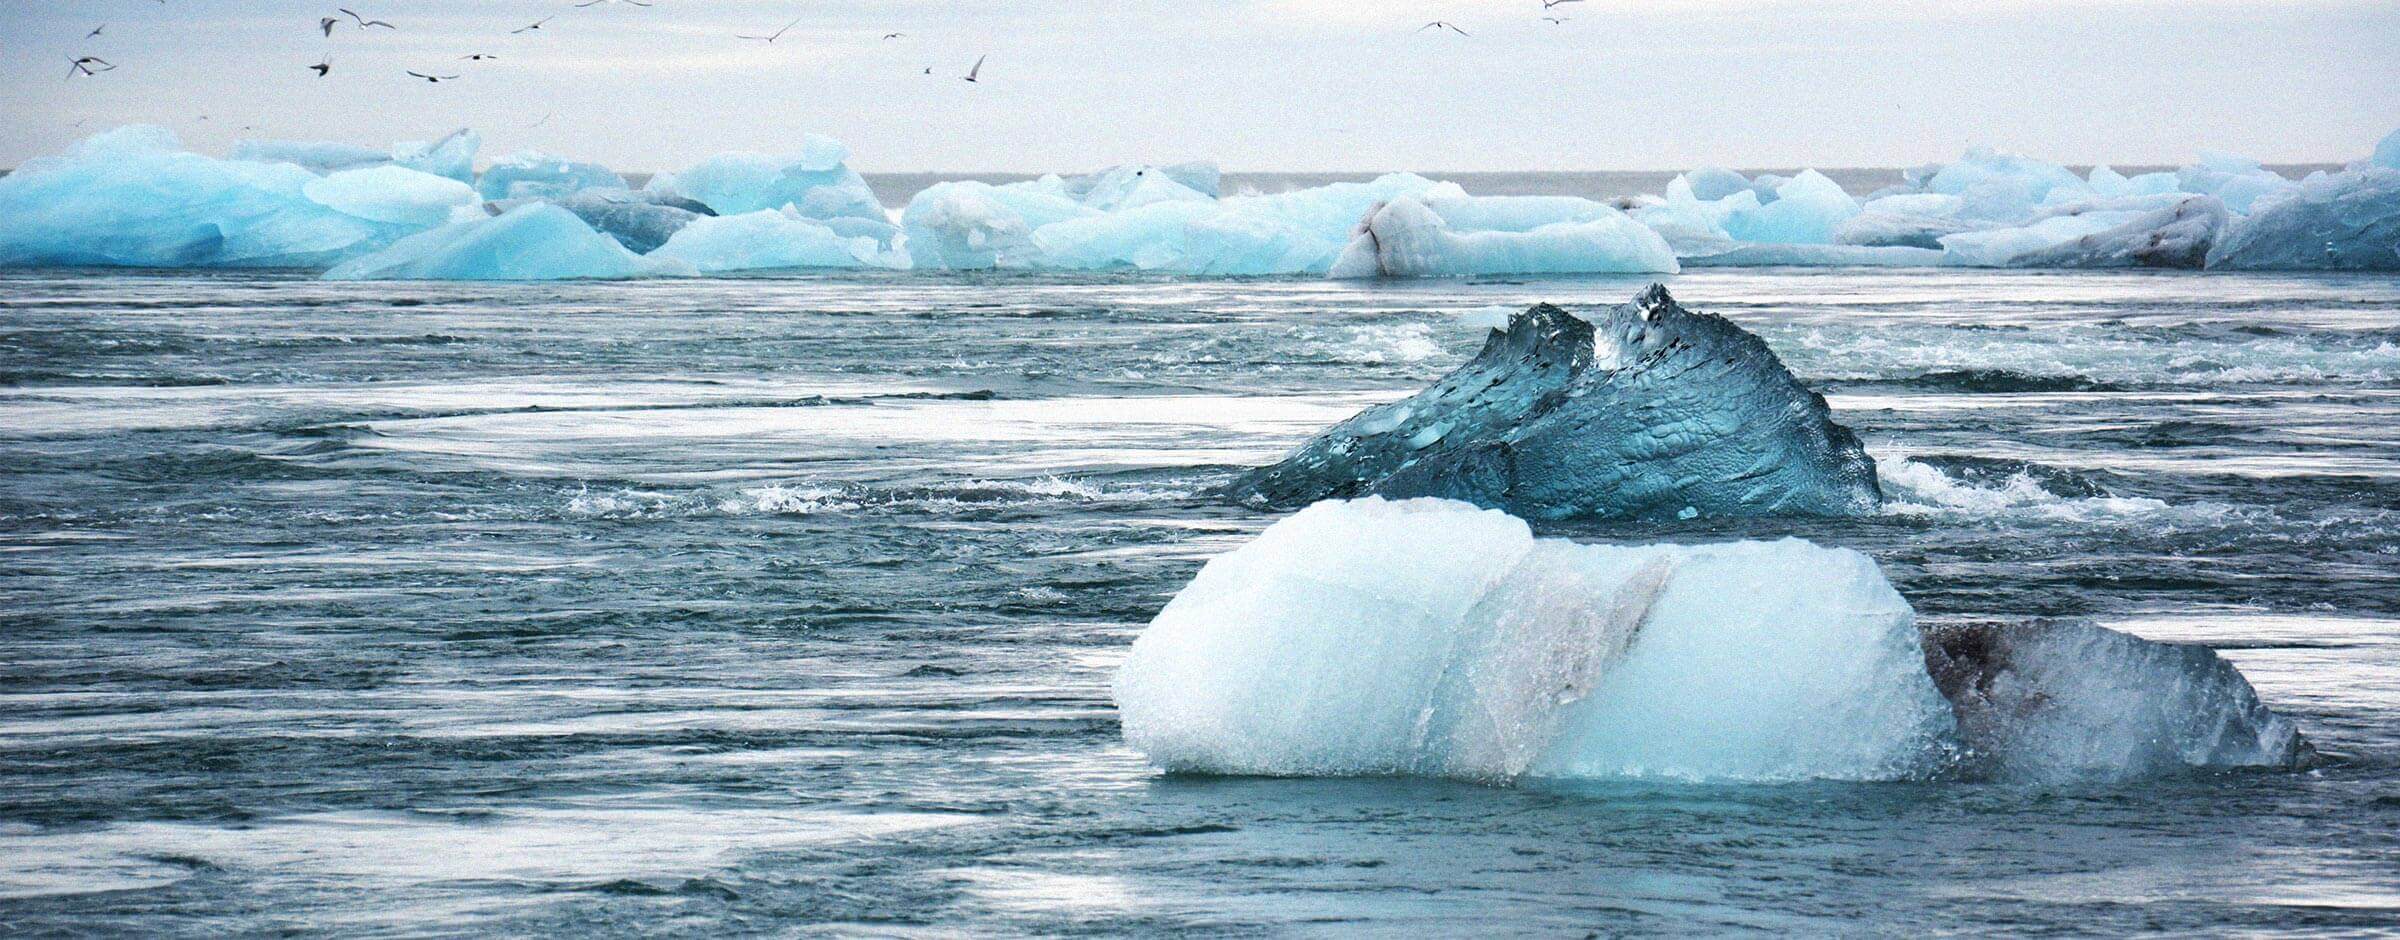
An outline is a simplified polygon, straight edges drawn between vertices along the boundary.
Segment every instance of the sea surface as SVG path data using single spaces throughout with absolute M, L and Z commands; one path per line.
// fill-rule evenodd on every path
M 2326 755 L 2317 769 L 2037 786 L 1940 782 L 1752 784 L 1634 780 L 1489 787 L 1429 780 L 1164 777 L 1121 743 L 1108 683 L 1131 638 L 1201 564 L 1274 520 L 1199 492 L 1366 405 L 1411 393 L 1473 353 L 1490 323 L 1531 302 L 1621 303 L 1646 282 L 1622 278 L 1357 281 L 902 275 L 546 284 L 328 283 L 284 273 L 0 272 L 0 935 L 974 934 L 1774 935 L 2347 934 L 2400 930 L 2400 279 L 2175 273 L 1747 270 L 1669 278 L 1677 298 L 1759 333 L 1869 442 L 1892 500 L 1872 519 L 1549 526 L 1544 534 L 1620 542 L 1798 536 L 1870 552 L 1928 622 L 2070 616 L 2223 651 Z

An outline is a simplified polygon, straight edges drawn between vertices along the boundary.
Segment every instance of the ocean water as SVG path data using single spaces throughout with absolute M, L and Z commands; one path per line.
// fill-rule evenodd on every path
M 1200 564 L 1273 520 L 1195 494 L 1365 405 L 1411 393 L 1472 353 L 1490 321 L 1530 302 L 1620 303 L 1645 283 L 1625 278 L 1371 282 L 917 275 L 550 284 L 336 284 L 276 273 L 0 272 L 0 933 L 675 934 L 1867 934 L 2296 933 L 2400 931 L 2400 282 L 2390 278 L 2065 272 L 1751 270 L 1673 277 L 1677 298 L 1757 331 L 1861 433 L 1881 463 L 1892 506 L 1876 518 L 1545 527 L 1595 542 L 1797 535 L 1872 553 L 1928 621 L 2070 615 L 2223 651 L 2327 756 L 2315 770 L 2062 785 L 1615 782 L 1497 788 L 1433 781 L 1168 778 L 1120 743 L 1107 684 L 1130 639 Z

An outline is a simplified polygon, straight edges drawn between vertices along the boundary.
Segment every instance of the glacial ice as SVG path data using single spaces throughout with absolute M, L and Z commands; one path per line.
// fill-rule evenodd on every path
M 867 236 L 878 244 L 866 267 L 1150 272 L 1199 276 L 1328 274 L 1336 277 L 1675 271 L 1682 267 L 1760 266 L 2206 267 L 2232 269 L 2399 270 L 2400 131 L 2343 171 L 2292 182 L 2243 157 L 2208 152 L 2190 167 L 2129 177 L 2103 165 L 2080 176 L 2054 163 L 1983 149 L 1906 174 L 1861 200 L 1812 169 L 1788 177 L 1701 167 L 1673 178 L 1662 194 L 1604 203 L 1565 197 L 1482 197 L 1410 173 L 1273 194 L 1220 196 L 1221 176 L 1213 164 L 1133 165 L 996 186 L 964 181 L 937 184 L 913 196 L 896 226 L 836 141 L 810 136 L 793 155 L 725 153 L 632 191 L 608 168 L 527 151 L 473 172 L 480 139 L 470 130 L 382 149 L 321 142 L 243 140 L 225 160 L 187 153 L 156 128 L 125 128 L 89 139 L 64 154 L 28 162 L 1 191 L 0 265 L 332 266 L 452 219 L 455 189 L 428 182 L 428 175 L 471 185 L 492 212 L 540 199 L 558 204 L 636 253 L 658 248 L 695 217 L 781 212 L 822 223 L 836 241 Z M 729 264 L 831 260 L 847 252 L 817 228 L 760 218 L 750 223 L 749 247 L 714 259 Z M 795 238 L 780 249 L 759 239 Z
M 649 257 L 681 262 L 702 273 L 780 269 L 823 268 L 906 267 L 906 257 L 882 247 L 882 243 L 869 235 L 842 235 L 824 221 L 810 219 L 788 209 L 692 219 Z
M 2252 214 L 2232 224 L 2207 255 L 2207 268 L 2234 270 L 2329 270 L 2400 271 L 2400 169 L 2388 169 L 2371 160 L 2358 168 L 2332 174 L 2313 174 L 2290 191 L 2261 201 Z
M 622 177 L 603 166 L 553 157 L 534 150 L 516 154 L 496 162 L 485 170 L 478 183 L 478 190 L 485 200 L 495 202 L 532 198 L 559 198 L 586 190 L 623 190 L 628 188 Z
M 1170 771 L 1286 775 L 1416 774 L 1482 781 L 1613 776 L 1760 780 L 1902 778 L 1932 772 L 1953 718 L 1925 671 L 1912 612 L 1868 558 L 1795 540 L 1699 546 L 1605 546 L 1536 539 L 1520 519 L 1449 500 L 1321 502 L 1274 524 L 1248 544 L 1210 561 L 1136 640 L 1115 681 L 1126 742 Z
M 749 152 L 734 152 L 715 155 L 681 172 L 652 179 L 651 191 L 680 195 L 701 203 L 722 217 L 793 206 L 804 217 L 822 220 L 853 218 L 889 225 L 886 214 L 861 175 L 847 166 L 848 150 L 841 144 L 820 135 L 805 135 L 800 153 L 780 156 Z
M 461 208 L 480 215 L 480 201 L 474 189 L 463 182 L 391 164 L 341 171 L 304 183 L 301 191 L 311 200 L 345 214 L 372 221 L 424 228 L 447 223 Z
M 491 204 L 493 208 L 502 213 L 531 201 L 549 202 L 572 213 L 596 230 L 608 235 L 632 252 L 645 254 L 657 249 L 688 224 L 704 216 L 685 208 L 657 203 L 649 194 L 606 188 L 583 190 L 566 195 L 537 200 L 509 200 Z
M 2012 625 L 1975 624 L 1934 626 L 1925 631 L 1927 668 L 1955 711 L 1964 772 L 1976 777 L 2042 780 L 2082 778 L 2122 779 L 2192 768 L 2296 767 L 2307 763 L 2314 752 L 2290 721 L 2266 709 L 2241 673 L 2206 647 L 2153 642 L 2085 622 L 2035 621 Z
M 1687 311 L 1655 284 L 1628 304 L 1580 316 L 1545 303 L 1519 314 L 1470 361 L 1414 397 L 1369 409 L 1314 437 L 1277 464 L 1250 471 L 1225 486 L 1222 496 L 1279 507 L 1363 494 L 1445 497 L 1504 509 L 1526 518 L 1805 515 L 1855 515 L 1873 511 L 1881 502 L 1873 464 L 1852 432 L 1833 422 L 1823 398 L 1799 384 L 1761 340 L 1720 317 Z
M 1320 502 L 1273 524 L 1252 541 L 1208 562 L 1135 641 L 1114 681 L 1125 740 L 1159 767 L 1176 772 L 1288 775 L 1429 775 L 1485 782 L 1636 777 L 1723 780 L 1935 778 L 2027 782 L 2131 779 L 2198 768 L 2303 768 L 2314 753 L 2292 723 L 2266 708 L 2240 673 L 2207 648 L 2155 643 L 2081 622 L 1917 627 L 1912 609 L 1866 556 L 1793 539 L 1706 545 L 1585 545 L 1536 537 L 1522 520 L 1454 501 L 1367 499 Z
M 533 202 L 496 216 L 457 222 L 403 238 L 379 252 L 335 265 L 323 277 L 333 280 L 433 279 L 448 280 L 535 280 L 669 276 L 693 273 L 688 265 L 669 259 L 654 259 L 632 253 L 610 237 L 596 231 L 567 209 L 544 202 Z
M 296 164 L 216 159 L 185 151 L 171 132 L 158 127 L 128 126 L 89 138 L 63 154 L 29 161 L 0 180 L 0 264 L 183 267 L 323 266 L 406 233 L 407 227 L 351 214 L 310 197 L 309 187 L 323 178 Z M 354 209 L 392 215 L 417 198 L 351 200 L 354 195 L 338 185 L 330 195 Z
M 1453 185 L 1444 184 L 1420 196 L 1400 196 L 1371 211 L 1328 274 L 1334 278 L 1455 276 L 1504 274 L 1673 273 L 1679 270 L 1673 251 L 1658 234 L 1606 204 L 1573 197 L 1470 197 Z

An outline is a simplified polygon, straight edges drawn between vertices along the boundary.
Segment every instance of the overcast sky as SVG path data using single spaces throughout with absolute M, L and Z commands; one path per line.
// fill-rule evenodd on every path
M 210 153 L 248 135 L 386 144 L 472 126 L 486 134 L 485 157 L 533 146 L 634 171 L 673 169 L 719 149 L 791 150 L 803 131 L 844 140 L 861 170 L 1076 170 L 1119 162 L 1212 159 L 1241 170 L 1526 170 L 1905 165 L 1953 157 L 1974 143 L 2067 162 L 2182 163 L 2204 147 L 2280 162 L 2349 161 L 2400 124 L 2400 0 L 1977 0 L 1973 3 L 1761 0 L 1581 0 L 1553 8 L 1567 23 L 1543 23 L 1539 0 L 663 0 L 646 9 L 614 0 L 579 10 L 568 0 L 352 0 L 347 6 L 400 28 L 317 33 L 317 20 L 347 0 L 0 0 L 0 165 L 12 165 L 119 122 L 163 123 Z M 120 67 L 97 77 L 65 78 L 70 58 L 97 54 Z M 801 19 L 774 45 L 734 37 L 771 31 Z M 436 85 L 406 77 L 405 69 L 463 77 Z M 304 69 L 329 54 L 334 72 L 321 81 Z M 1438 17 L 1473 35 L 1417 30 Z M 980 84 L 958 78 L 988 53 Z M 550 15 L 540 31 L 508 32 Z

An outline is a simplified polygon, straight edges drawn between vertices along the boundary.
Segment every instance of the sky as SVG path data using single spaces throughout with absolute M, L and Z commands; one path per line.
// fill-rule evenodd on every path
M 241 137 L 321 139 L 381 146 L 470 126 L 485 134 L 485 158 L 532 148 L 637 172 L 672 170 L 721 150 L 795 151 L 804 132 L 841 139 L 862 171 L 1076 171 L 1120 163 L 1210 159 L 1232 170 L 1344 171 L 1651 170 L 1693 167 L 1903 166 L 1948 159 L 1977 144 L 2068 163 L 2180 164 L 2209 148 L 2281 163 L 2352 161 L 2400 124 L 2400 3 L 2395 0 L 1978 0 L 1974 3 L 1768 0 L 1577 0 L 1543 11 L 1538 0 L 657 0 L 647 9 L 617 0 L 582 9 L 560 0 L 0 0 L 0 166 L 11 166 L 118 123 L 160 123 L 203 152 L 222 153 Z M 318 31 L 317 20 L 342 5 L 399 28 Z M 95 54 L 119 66 L 98 76 L 66 76 L 70 59 Z M 405 75 L 409 69 L 460 78 L 434 85 Z M 774 44 L 736 37 L 770 33 L 798 19 Z M 989 57 L 976 84 L 960 80 L 979 56 Z M 1419 27 L 1439 18 L 1470 35 Z M 323 59 L 334 68 L 321 80 L 305 69 Z

